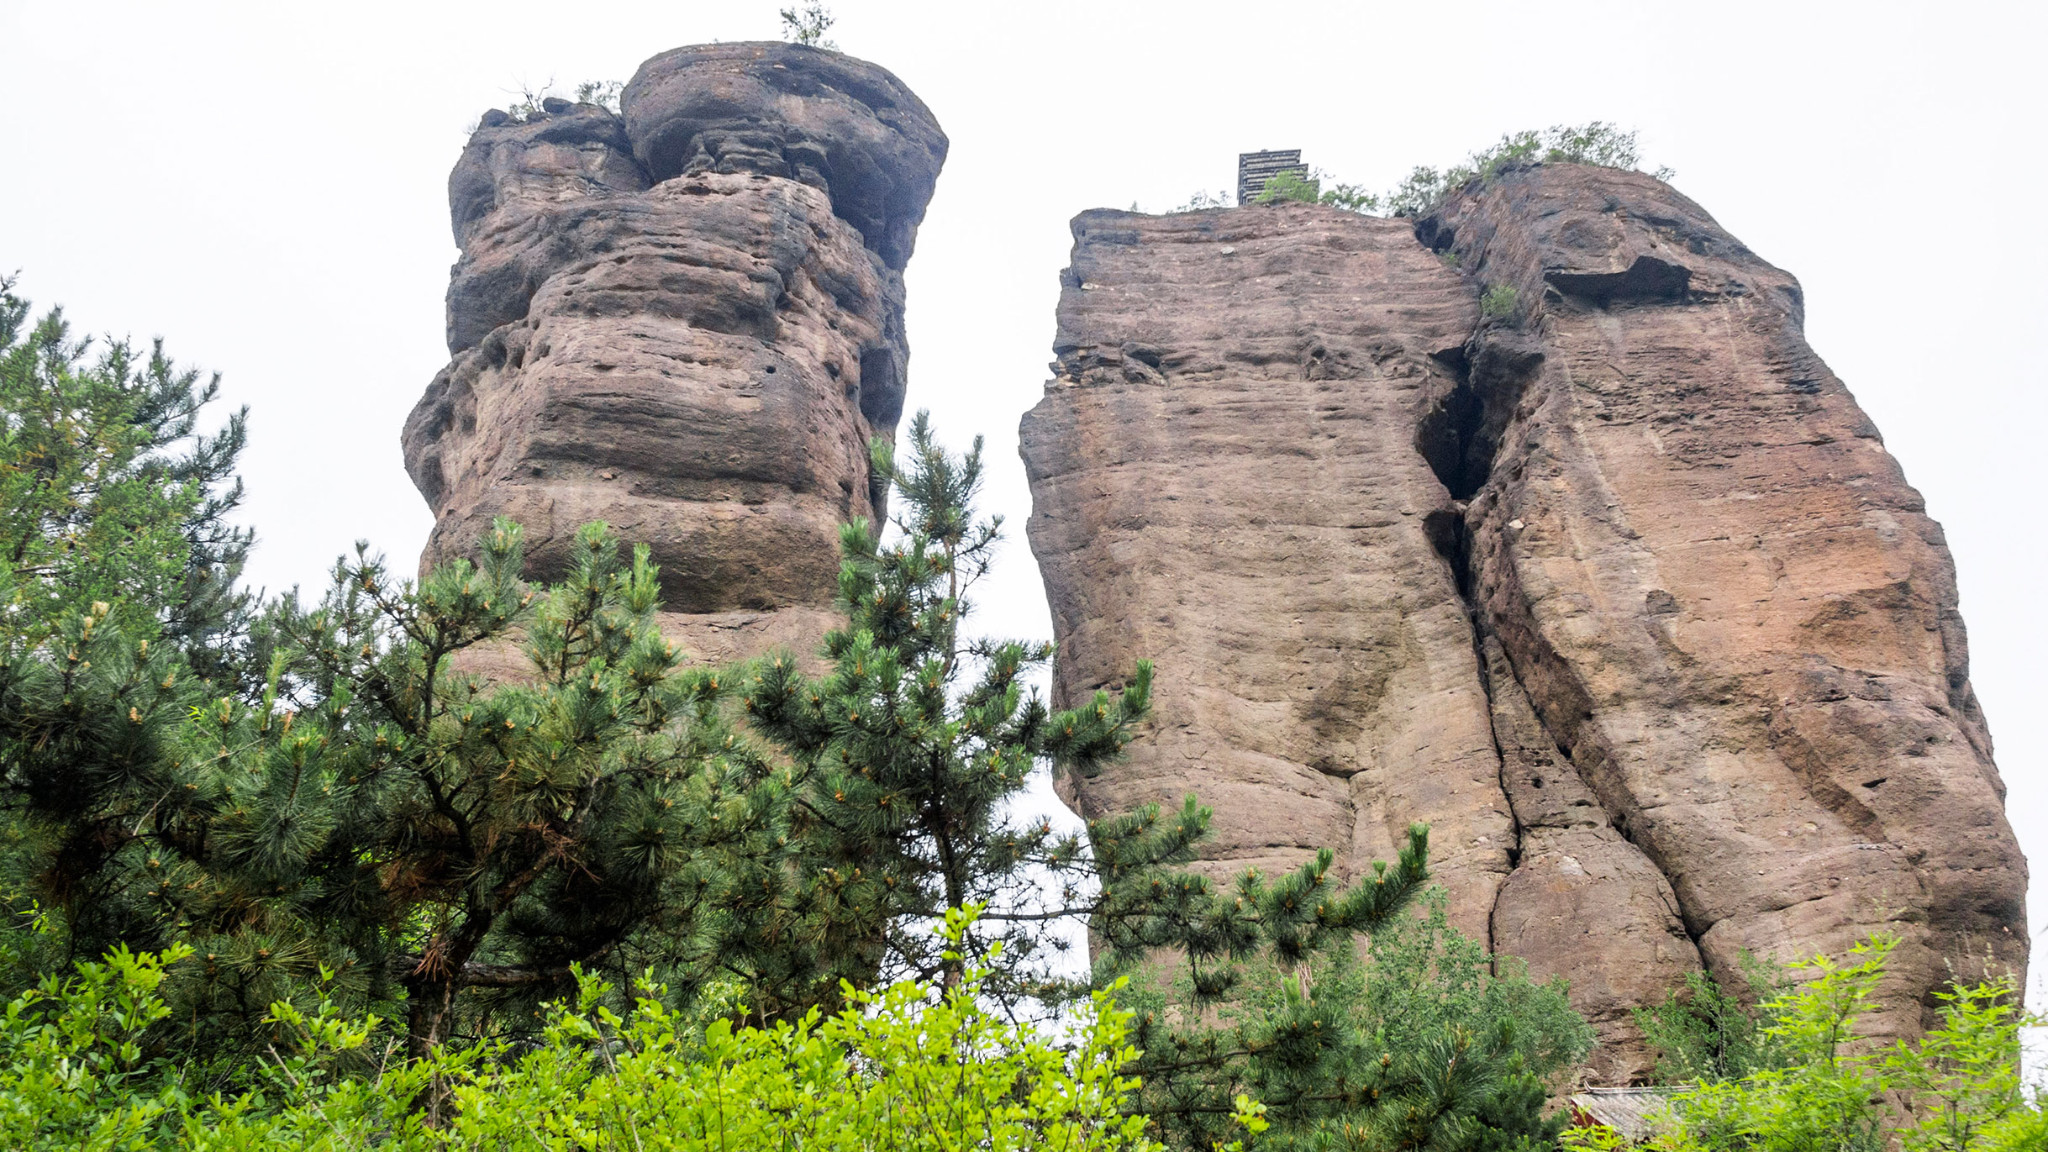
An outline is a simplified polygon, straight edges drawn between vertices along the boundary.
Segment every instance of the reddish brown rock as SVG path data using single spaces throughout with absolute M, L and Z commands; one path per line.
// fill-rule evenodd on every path
M 1743 949 L 1783 958 L 1841 950 L 1889 922 L 1904 935 L 1879 1028 L 1909 1032 L 1954 963 L 2025 966 L 2025 864 L 2006 819 L 1989 736 L 1970 684 L 1953 568 L 1940 531 L 1848 391 L 1803 341 L 1801 289 L 1667 186 L 1643 174 L 1573 165 L 1518 170 L 1454 198 L 1417 230 L 1435 248 L 1457 251 L 1476 284 L 1516 289 L 1516 315 L 1488 324 L 1473 339 L 1470 390 L 1494 431 L 1473 429 L 1469 455 L 1491 461 L 1468 515 L 1476 600 L 1548 733 L 1613 822 L 1671 881 L 1680 915 L 1711 967 L 1727 973 Z
M 451 215 L 461 252 L 447 297 L 451 363 L 433 381 L 405 427 L 406 466 L 438 517 L 421 566 L 469 553 L 496 515 L 527 525 L 531 574 L 553 579 L 580 524 L 604 519 L 627 541 L 648 543 L 661 570 L 668 629 L 699 655 L 743 654 L 777 642 L 807 648 L 829 610 L 836 587 L 838 525 L 876 512 L 865 447 L 874 434 L 891 435 L 901 410 L 905 367 L 902 272 L 947 144 L 927 109 L 886 70 L 834 53 L 785 44 L 730 44 L 681 49 L 650 60 L 624 90 L 622 118 L 596 106 L 555 103 L 530 123 L 489 114 L 450 176 Z
M 1705 964 L 1725 974 L 1743 949 L 1785 957 L 1842 949 L 1894 917 L 1906 935 L 1881 1025 L 1908 1030 L 1950 956 L 2025 963 L 2020 900 L 2026 880 L 1967 675 L 1952 569 L 1938 532 L 1853 401 L 1800 338 L 1797 288 L 1661 182 L 1616 170 L 1555 166 L 1523 169 L 1461 194 L 1420 226 L 1296 204 L 1156 217 L 1083 213 L 1059 308 L 1056 377 L 1022 429 L 1034 501 L 1029 535 L 1044 572 L 1060 648 L 1054 694 L 1071 702 L 1149 656 L 1159 663 L 1156 727 L 1125 762 L 1063 792 L 1087 816 L 1193 792 L 1216 809 L 1216 864 L 1287 868 L 1317 846 L 1339 847 L 1351 868 L 1389 853 L 1400 826 L 1427 819 L 1455 922 L 1543 976 L 1562 974 L 1603 1039 L 1594 1075 L 1613 1083 L 1643 1076 L 1650 1062 L 1629 1015 Z M 1481 317 L 1481 292 L 1515 287 L 1512 316 Z
M 1459 926 L 1484 941 L 1498 917 L 1511 935 L 1544 943 L 1533 969 L 1569 975 L 1616 1048 L 1620 1076 L 1644 1067 L 1622 1000 L 1648 979 L 1676 979 L 1699 964 L 1650 865 L 1589 806 L 1558 816 L 1506 786 L 1493 700 L 1455 562 L 1464 512 L 1417 443 L 1460 393 L 1464 345 L 1480 316 L 1470 285 L 1413 240 L 1411 224 L 1298 205 L 1153 217 L 1101 211 L 1081 215 L 1059 311 L 1057 378 L 1023 424 L 1023 451 L 1035 498 L 1028 532 L 1045 574 L 1059 647 L 1055 695 L 1075 701 L 1147 657 L 1158 663 L 1154 731 L 1121 763 L 1092 780 L 1062 782 L 1069 800 L 1089 817 L 1195 793 L 1215 810 L 1214 866 L 1289 869 L 1319 846 L 1339 848 L 1347 870 L 1387 857 L 1411 820 L 1432 824 L 1433 867 Z M 1602 948 L 1586 949 L 1583 927 L 1538 905 L 1600 908 Z M 1538 856 L 1519 860 L 1518 820 L 1547 822 Z

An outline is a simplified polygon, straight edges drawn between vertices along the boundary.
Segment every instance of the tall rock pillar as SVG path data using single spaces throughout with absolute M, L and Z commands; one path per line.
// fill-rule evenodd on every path
M 437 375 L 404 428 L 406 467 L 438 518 L 421 567 L 472 552 L 496 515 L 525 523 L 531 575 L 557 577 L 578 527 L 607 520 L 625 541 L 648 543 L 661 570 L 665 630 L 701 658 L 732 658 L 778 643 L 807 648 L 826 627 L 836 586 L 838 524 L 875 513 L 884 494 L 869 476 L 867 441 L 892 434 L 901 411 L 907 362 L 902 275 L 948 145 L 930 111 L 887 70 L 832 52 L 774 42 L 683 47 L 648 60 L 623 90 L 623 114 L 553 99 L 528 121 L 488 113 L 450 176 L 450 209 L 461 254 L 448 291 L 449 365 Z
M 1291 868 L 1317 846 L 1338 848 L 1351 870 L 1388 855 L 1410 820 L 1432 824 L 1433 867 L 1459 927 L 1545 976 L 1562 974 L 1603 1039 L 1594 1075 L 1618 1083 L 1646 1075 L 1651 1061 L 1629 1014 L 1703 967 L 1731 975 L 1742 949 L 1783 958 L 1841 949 L 1888 921 L 1906 934 L 1880 1026 L 1910 1032 L 1951 957 L 2024 964 L 2024 875 L 1967 675 L 1951 565 L 1938 533 L 1861 412 L 1800 338 L 1798 289 L 1662 183 L 1632 172 L 1561 165 L 1521 169 L 1460 193 L 1421 226 L 1301 204 L 1154 216 L 1084 212 L 1059 304 L 1056 377 L 1021 429 L 1034 506 L 1028 530 L 1046 581 L 1059 648 L 1054 695 L 1071 703 L 1148 656 L 1158 663 L 1154 728 L 1119 766 L 1061 786 L 1084 816 L 1195 793 L 1216 809 L 1215 867 Z
M 1640 173 L 1557 164 L 1516 170 L 1454 196 L 1416 230 L 1431 249 L 1455 253 L 1476 286 L 1513 289 L 1514 308 L 1485 322 L 1469 343 L 1468 421 L 1450 438 L 1478 486 L 1465 517 L 1475 609 L 1530 703 L 1558 765 L 1670 882 L 1687 932 L 1712 970 L 1730 973 L 1742 951 L 1784 959 L 1845 949 L 1879 928 L 1902 935 L 1875 1025 L 1883 1034 L 1909 1034 L 1934 1018 L 1934 994 L 1951 976 L 2025 967 L 2025 863 L 2006 818 L 1988 730 L 1971 687 L 1953 563 L 1939 528 L 1846 388 L 1804 341 L 1802 290 L 1667 185 Z M 1547 877 L 1533 875 L 1495 910 L 1496 946 L 1546 952 L 1556 937 Z

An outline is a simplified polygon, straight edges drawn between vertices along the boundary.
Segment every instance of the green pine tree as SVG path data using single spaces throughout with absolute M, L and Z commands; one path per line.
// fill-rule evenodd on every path
M 484 543 L 478 565 L 458 559 L 413 584 L 395 579 L 364 552 L 337 567 L 334 585 L 318 606 L 279 605 L 271 622 L 280 642 L 263 699 L 247 705 L 222 696 L 188 722 L 172 769 L 186 780 L 180 805 L 156 818 L 164 839 L 183 850 L 158 887 L 168 914 L 199 947 L 199 976 L 185 987 L 199 1012 L 224 1019 L 311 986 L 323 967 L 372 1004 L 403 1000 L 409 1051 L 424 1056 L 452 1038 L 513 1028 L 543 999 L 573 985 L 572 966 L 617 969 L 653 958 L 690 988 L 710 973 L 722 922 L 758 900 L 762 876 L 778 882 L 785 781 L 727 725 L 717 670 L 680 667 L 680 654 L 651 624 L 659 588 L 644 545 L 627 561 L 603 524 L 582 529 L 568 578 L 544 590 L 521 580 L 521 530 L 502 520 Z M 509 642 L 516 628 L 531 672 L 518 683 L 488 685 L 455 667 L 462 652 Z
M 895 488 L 898 513 L 888 542 L 866 521 L 843 529 L 840 602 L 849 622 L 825 638 L 831 671 L 815 679 L 787 652 L 765 660 L 745 690 L 748 721 L 797 767 L 795 827 L 806 885 L 789 908 L 794 936 L 821 949 L 810 979 L 957 981 L 964 963 L 993 964 L 982 991 L 1011 1007 L 1053 991 L 1045 964 L 1059 948 L 1047 921 L 1085 912 L 1041 899 L 1045 870 L 1073 874 L 1086 858 L 1082 839 L 1010 811 L 1033 773 L 1048 765 L 1063 771 L 1090 771 L 1117 755 L 1149 708 L 1150 665 L 1140 663 L 1119 695 L 1101 692 L 1081 708 L 1054 713 L 1025 681 L 1052 656 L 1048 644 L 970 638 L 962 627 L 972 607 L 967 595 L 989 568 L 1000 536 L 1001 518 L 976 519 L 972 503 L 981 482 L 980 441 L 962 458 L 939 447 L 923 412 L 910 425 L 908 459 L 900 467 L 889 447 L 877 441 L 872 467 Z M 962 945 L 965 960 L 948 961 L 928 926 L 953 908 L 984 908 Z M 766 1002 L 796 1007 L 820 993 L 792 985 L 760 988 Z
M 165 737 L 211 678 L 236 691 L 247 654 L 251 596 L 234 587 L 253 536 L 228 520 L 243 495 L 233 470 L 245 440 L 245 413 L 233 413 L 217 432 L 200 431 L 199 413 L 218 396 L 219 379 L 175 366 L 158 341 L 145 356 L 127 342 L 75 339 L 60 309 L 30 323 L 30 305 L 0 278 L 0 906 L 18 918 L 46 909 L 57 932 L 35 938 L 62 956 L 92 956 L 122 940 L 160 943 L 133 880 L 147 850 L 138 820 L 159 800 Z

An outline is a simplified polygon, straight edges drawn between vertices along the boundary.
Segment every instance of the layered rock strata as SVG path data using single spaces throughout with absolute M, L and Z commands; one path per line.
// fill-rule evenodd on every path
M 1035 500 L 1028 532 L 1045 575 L 1059 648 L 1054 694 L 1065 702 L 1119 679 L 1140 656 L 1157 660 L 1156 726 L 1122 765 L 1062 786 L 1086 816 L 1195 792 L 1216 809 L 1215 868 L 1288 868 L 1317 846 L 1339 847 L 1352 870 L 1387 854 L 1409 820 L 1427 820 L 1454 922 L 1542 976 L 1563 975 L 1603 1038 L 1595 1075 L 1612 1083 L 1642 1077 L 1650 1061 L 1628 1014 L 1702 967 L 1732 976 L 1739 956 L 1837 952 L 1886 924 L 1904 935 L 1878 1028 L 1910 1032 L 1951 961 L 2024 965 L 2024 874 L 1967 670 L 1952 566 L 1939 533 L 1852 398 L 1802 340 L 1799 289 L 1667 186 L 1637 173 L 1554 164 L 1507 172 L 1417 224 L 1293 204 L 1171 215 L 1083 213 L 1059 308 L 1056 378 L 1023 425 L 1022 449 Z
M 805 650 L 830 621 L 840 523 L 876 513 L 883 494 L 870 478 L 866 446 L 873 435 L 891 436 L 901 411 L 906 367 L 903 273 L 948 143 L 928 109 L 887 70 L 835 53 L 775 42 L 682 48 L 648 60 L 623 90 L 622 113 L 551 99 L 529 120 L 487 113 L 449 178 L 451 217 L 461 253 L 447 294 L 450 361 L 429 386 L 403 432 L 407 469 L 438 518 L 421 567 L 470 553 L 497 515 L 526 524 L 531 575 L 557 578 L 578 527 L 603 519 L 626 541 L 648 543 L 661 570 L 666 630 L 702 658 L 723 659 L 783 644 Z

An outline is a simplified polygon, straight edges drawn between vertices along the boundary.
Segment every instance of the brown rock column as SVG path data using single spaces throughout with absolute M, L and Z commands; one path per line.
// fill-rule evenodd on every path
M 1047 582 L 1059 648 L 1054 695 L 1070 702 L 1122 677 L 1139 657 L 1158 660 L 1156 728 L 1098 780 L 1062 782 L 1069 803 L 1089 817 L 1195 793 L 1214 809 L 1213 868 L 1291 869 L 1320 846 L 1337 848 L 1347 870 L 1389 856 L 1410 820 L 1431 822 L 1435 870 L 1458 926 L 1478 939 L 1526 945 L 1537 976 L 1571 975 L 1576 1000 L 1610 1043 L 1599 1066 L 1621 1081 L 1650 1065 L 1626 1011 L 1646 985 L 1661 989 L 1701 965 L 1660 876 L 1584 795 L 1539 779 L 1546 738 L 1509 677 L 1501 696 L 1475 635 L 1464 534 L 1460 418 L 1486 418 L 1464 381 L 1464 344 L 1480 318 L 1473 288 L 1415 241 L 1409 224 L 1301 204 L 1153 217 L 1104 210 L 1080 215 L 1059 309 L 1058 376 L 1024 422 L 1022 449 L 1033 492 L 1029 537 Z M 1529 850 L 1520 823 L 1541 828 Z
M 1456 440 L 1442 413 L 1466 400 L 1463 347 L 1479 316 L 1470 286 L 1414 241 L 1409 223 L 1290 205 L 1152 217 L 1108 211 L 1082 214 L 1059 308 L 1057 378 L 1023 424 L 1022 447 L 1035 498 L 1029 534 L 1045 575 L 1059 647 L 1055 695 L 1069 702 L 1121 677 L 1142 656 L 1157 661 L 1156 729 L 1099 778 L 1061 782 L 1068 800 L 1090 817 L 1195 793 L 1215 809 L 1214 868 L 1288 870 L 1323 845 L 1338 849 L 1348 870 L 1388 856 L 1409 821 L 1432 824 L 1435 872 L 1459 926 L 1484 942 L 1499 932 L 1531 947 L 1539 974 L 1565 972 L 1612 1046 L 1601 1065 L 1623 1080 L 1648 1068 L 1625 1007 L 1646 982 L 1673 983 L 1699 964 L 1660 878 L 1596 807 L 1553 784 L 1551 809 L 1524 797 L 1532 773 L 1519 744 L 1505 773 L 1496 716 L 1518 705 L 1494 697 L 1464 591 L 1463 504 L 1445 485 L 1442 446 Z M 1579 909 L 1599 910 L 1601 947 L 1589 948 Z M 1522 848 L 1518 822 L 1544 827 L 1535 857 Z M 1532 713 L 1522 735 L 1541 744 Z
M 1515 288 L 1514 314 L 1488 321 L 1471 344 L 1471 393 L 1492 427 L 1467 429 L 1470 452 L 1491 465 L 1467 517 L 1481 615 L 1549 736 L 1617 829 L 1670 879 L 1684 923 L 1715 970 L 1728 973 L 1741 949 L 1782 958 L 1841 950 L 1891 920 L 1904 932 L 1880 1029 L 1910 1032 L 1952 963 L 2024 967 L 2024 864 L 2006 820 L 1988 733 L 1971 688 L 1953 570 L 1941 533 L 1849 393 L 1805 343 L 1797 282 L 1756 257 L 1683 196 L 1641 173 L 1556 164 L 1524 169 L 1458 195 L 1417 231 L 1433 248 L 1457 252 L 1476 286 Z
M 1476 315 L 1461 282 L 1413 242 L 1404 225 L 1316 208 L 1290 207 L 1152 217 L 1104 210 L 1080 215 L 1059 309 L 1057 378 L 1023 424 L 1022 448 L 1035 499 L 1028 534 L 1045 574 L 1060 651 L 1055 694 L 1071 701 L 1126 675 L 1138 657 L 1157 661 L 1156 730 L 1113 772 L 1064 785 L 1090 817 L 1195 793 L 1215 810 L 1213 853 L 1219 864 L 1285 871 L 1321 845 L 1339 849 L 1349 867 L 1387 856 L 1410 820 L 1434 822 L 1438 876 L 1456 892 L 1459 921 L 1478 930 L 1507 866 L 1513 826 L 1502 792 L 1466 610 L 1424 527 L 1449 501 L 1412 444 L 1415 416 L 1453 382 L 1436 354 L 1457 350 Z
M 1407 820 L 1432 822 L 1437 871 L 1459 926 L 1543 976 L 1562 975 L 1603 1040 L 1593 1075 L 1610 1083 L 1643 1077 L 1651 1064 L 1631 1017 L 1703 964 L 1729 975 L 1743 949 L 1784 959 L 1842 950 L 1889 922 L 1904 931 L 1878 1030 L 1911 1032 L 1952 964 L 2023 967 L 2025 877 L 1968 674 L 1952 566 L 1936 527 L 1848 393 L 1803 342 L 1798 287 L 1653 178 L 1609 169 L 1537 165 L 1465 190 L 1423 222 L 1374 220 L 1300 204 L 1174 215 L 1082 214 L 1060 304 L 1056 377 L 1022 429 L 1035 506 L 1030 525 L 1060 643 L 1055 696 L 1072 702 L 1150 656 L 1160 667 L 1155 730 L 1100 778 L 1063 784 L 1085 816 L 1196 793 L 1216 809 L 1215 865 L 1288 868 L 1317 846 L 1339 847 L 1351 868 L 1386 853 Z
M 433 381 L 404 429 L 407 468 L 438 517 L 421 568 L 470 552 L 496 515 L 527 525 L 531 575 L 554 579 L 579 526 L 604 519 L 628 542 L 647 542 L 662 570 L 666 629 L 701 658 L 728 659 L 780 643 L 807 649 L 831 620 L 839 523 L 877 512 L 865 446 L 872 435 L 891 435 L 901 410 L 907 360 L 902 274 L 948 143 L 927 108 L 887 70 L 836 53 L 778 43 L 684 47 L 649 60 L 625 89 L 622 115 L 553 99 L 531 123 L 489 113 L 450 176 L 451 215 L 461 252 L 447 297 L 451 362 Z

